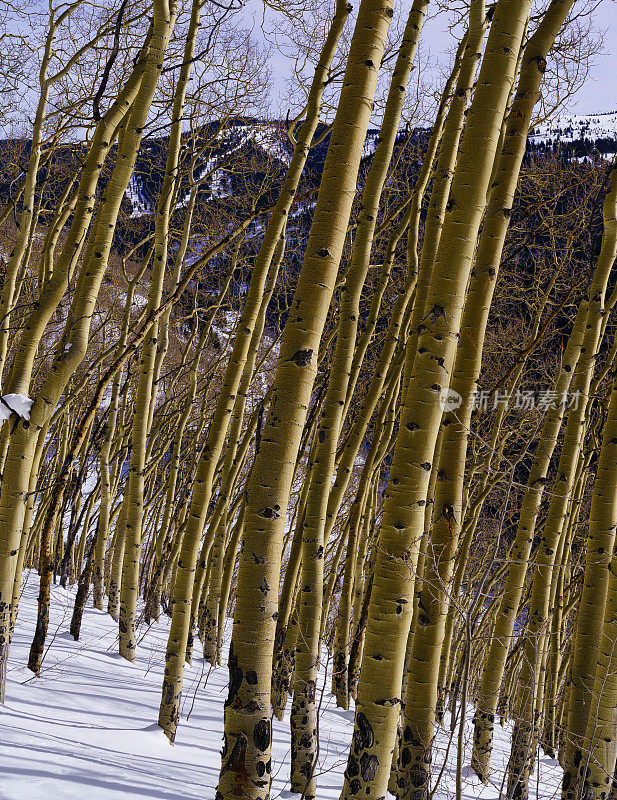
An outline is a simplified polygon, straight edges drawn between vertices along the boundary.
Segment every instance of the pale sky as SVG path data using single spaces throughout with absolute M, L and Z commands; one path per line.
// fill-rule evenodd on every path
M 594 56 L 594 63 L 589 75 L 575 97 L 570 100 L 566 110 L 571 113 L 586 114 L 608 112 L 617 110 L 617 0 L 600 0 L 593 17 L 596 29 L 604 31 L 604 42 L 603 51 Z M 439 16 L 436 20 L 428 20 L 424 28 L 422 44 L 425 57 L 428 48 L 433 62 L 445 65 L 447 61 L 446 53 L 452 50 L 453 39 L 443 30 L 444 24 Z M 280 105 L 280 96 L 285 93 L 285 85 L 289 78 L 289 66 L 285 58 L 273 48 L 269 61 L 271 68 L 275 74 L 274 105 Z M 246 9 L 247 17 L 252 17 L 254 33 L 259 37 L 259 31 L 263 6 L 260 0 L 248 0 Z M 404 13 L 412 0 L 405 0 L 398 4 L 398 13 Z M 352 0 L 355 10 L 360 0 Z
M 596 15 L 598 27 L 605 30 L 604 52 L 595 57 L 595 64 L 588 79 L 575 98 L 572 110 L 582 114 L 617 110 L 617 0 L 602 0 Z

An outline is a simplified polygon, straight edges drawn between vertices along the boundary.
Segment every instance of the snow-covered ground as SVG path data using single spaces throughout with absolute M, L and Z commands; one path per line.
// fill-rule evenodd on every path
M 135 664 L 130 664 L 116 655 L 116 628 L 108 615 L 88 607 L 84 615 L 80 642 L 74 642 L 68 631 L 75 591 L 54 587 L 48 645 L 40 678 L 34 678 L 25 666 L 35 623 L 37 576 L 32 572 L 25 583 L 9 667 L 6 704 L 0 711 L 0 800 L 172 800 L 213 800 L 219 769 L 224 699 L 226 695 L 227 667 L 212 670 L 197 657 L 187 670 L 181 721 L 175 746 L 171 747 L 156 723 L 168 626 L 166 619 L 142 632 Z M 321 742 L 318 772 L 318 800 L 335 800 L 339 796 L 346 753 L 352 730 L 353 712 L 337 710 L 329 691 L 329 677 L 322 697 L 320 722 Z M 464 799 L 492 800 L 499 797 L 508 750 L 508 731 L 497 727 L 494 782 L 483 788 L 465 766 Z M 289 788 L 289 725 L 287 720 L 274 723 L 272 798 L 292 798 Z M 542 756 L 532 780 L 531 798 L 559 797 L 559 771 L 555 762 Z M 454 797 L 455 747 L 453 743 L 434 798 Z M 438 775 L 449 738 L 447 729 L 439 732 L 434 774 Z M 471 740 L 471 729 L 467 730 L 467 746 Z M 323 673 L 318 688 L 325 686 Z M 469 764 L 468 751 L 463 762 Z

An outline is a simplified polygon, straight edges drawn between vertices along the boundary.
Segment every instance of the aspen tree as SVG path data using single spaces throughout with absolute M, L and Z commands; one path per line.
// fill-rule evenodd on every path
M 233 575 L 243 522 L 243 516 L 244 508 L 241 507 L 230 533 L 226 551 L 221 584 L 220 603 L 218 614 L 219 618 L 223 620 L 226 619 L 228 606 L 232 590 L 232 585 Z M 217 632 L 218 636 L 216 648 L 219 653 L 222 649 L 223 631 L 224 626 L 220 625 Z
M 366 529 L 372 513 L 372 491 L 371 487 L 372 465 L 363 469 L 357 493 L 351 508 L 348 529 L 345 564 L 340 597 L 335 626 L 334 651 L 332 677 L 332 689 L 337 701 L 337 705 L 345 710 L 349 708 L 348 666 L 351 629 L 352 595 L 356 565 L 359 557 L 358 550 L 360 537 Z M 374 460 L 376 447 L 379 443 L 379 438 L 375 435 L 371 448 L 373 452 L 368 455 Z M 384 403 L 384 413 L 386 408 Z
M 159 719 L 159 723 L 172 743 L 177 729 L 185 650 L 189 633 L 193 584 L 199 544 L 213 487 L 214 472 L 223 446 L 229 420 L 251 343 L 255 321 L 259 311 L 268 273 L 279 242 L 284 232 L 287 219 L 320 117 L 322 95 L 327 81 L 329 68 L 350 9 L 346 4 L 339 2 L 314 76 L 306 106 L 306 118 L 298 134 L 292 159 L 282 189 L 267 227 L 253 269 L 247 297 L 228 364 L 221 392 L 211 424 L 203 456 L 199 464 L 188 517 L 188 524 L 179 555 L 178 572 L 173 591 L 173 614 L 166 655 L 166 662 Z
M 158 620 L 164 577 L 163 551 L 164 545 L 172 534 L 174 505 L 176 501 L 177 481 L 180 470 L 182 441 L 198 390 L 198 373 L 200 358 L 210 334 L 214 318 L 229 288 L 232 276 L 232 270 L 230 270 L 224 283 L 204 322 L 195 347 L 194 355 L 190 362 L 189 386 L 183 412 L 180 417 L 177 429 L 174 435 L 172 456 L 167 479 L 167 488 L 162 522 L 157 541 L 155 554 L 154 577 L 148 592 L 146 607 L 146 614 Z M 179 547 L 180 538 L 176 524 L 177 539 Z M 241 244 L 241 239 L 235 248 L 237 252 Z M 184 233 L 188 233 L 188 227 L 185 223 Z
M 415 796 L 428 787 L 434 715 L 437 706 L 440 654 L 443 641 L 447 595 L 463 510 L 464 468 L 471 417 L 470 397 L 480 372 L 481 356 L 491 300 L 519 172 L 524 153 L 530 117 L 537 98 L 537 90 L 543 71 L 538 61 L 544 58 L 570 6 L 559 2 L 557 15 L 545 15 L 539 29 L 527 45 L 523 57 L 524 67 L 520 77 L 516 96 L 505 127 L 504 144 L 495 166 L 487 210 L 461 326 L 462 334 L 458 347 L 450 388 L 463 399 L 463 407 L 443 414 L 441 442 L 435 467 L 440 477 L 436 484 L 434 513 L 428 560 L 420 602 L 421 622 L 412 643 L 404 727 L 411 735 L 402 752 L 407 765 L 401 767 L 399 781 L 400 797 Z M 479 48 L 483 9 L 476 11 L 474 47 Z
M 113 499 L 112 482 L 110 471 L 110 462 L 112 450 L 117 437 L 117 426 L 120 408 L 120 390 L 123 373 L 121 368 L 113 379 L 105 438 L 100 448 L 101 496 L 96 538 L 93 554 L 93 603 L 95 608 L 103 610 L 105 591 L 105 562 L 110 526 Z M 149 247 L 147 254 L 132 280 L 128 281 L 126 274 L 126 259 L 135 252 L 131 250 L 122 265 L 124 275 L 128 282 L 124 310 L 124 317 L 117 350 L 119 355 L 125 349 L 128 338 L 132 304 L 137 283 L 143 275 L 151 258 L 152 251 Z
M 430 535 L 430 519 L 429 506 L 427 502 L 427 513 L 425 517 L 425 530 L 421 540 L 415 573 L 413 607 L 411 622 L 407 642 L 401 691 L 401 707 L 397 727 L 395 743 L 392 758 L 388 791 L 396 797 L 398 793 L 399 770 L 401 766 L 400 759 L 400 748 L 402 740 L 404 715 L 406 704 L 406 694 L 408 682 L 409 664 L 414 635 L 418 625 L 420 606 L 420 597 L 423 585 L 423 580 Z M 432 484 L 436 476 L 431 476 Z
M 31 378 L 34 360 L 46 326 L 64 295 L 67 283 L 73 275 L 80 256 L 87 242 L 87 252 L 84 256 L 84 263 L 93 257 L 94 240 L 86 236 L 95 210 L 94 198 L 104 161 L 115 139 L 125 143 L 117 146 L 128 151 L 135 136 L 127 131 L 128 121 L 136 106 L 141 107 L 141 100 L 151 87 L 150 74 L 147 87 L 143 82 L 152 58 L 152 51 L 157 49 L 159 42 L 153 43 L 154 31 L 151 25 L 135 67 L 109 109 L 96 126 L 77 191 L 78 195 L 72 220 L 63 248 L 57 259 L 51 279 L 41 288 L 42 300 L 29 315 L 18 340 L 8 383 L 12 391 L 20 392 L 27 391 Z M 109 186 L 103 200 L 107 200 L 107 207 L 110 217 L 118 216 L 109 194 L 116 181 Z M 111 236 L 116 227 L 111 223 L 113 227 L 108 229 L 107 236 Z M 100 208 L 97 214 L 97 227 L 102 217 Z M 83 282 L 85 271 L 83 266 L 79 274 Z M 67 355 L 64 360 L 68 365 L 72 360 Z M 120 169 L 116 161 L 115 170 L 117 176 Z
M 63 9 L 58 15 L 50 6 L 49 27 L 46 36 L 38 75 L 39 95 L 31 136 L 29 161 L 22 189 L 21 211 L 18 229 L 18 238 L 6 265 L 0 297 L 0 385 L 6 360 L 10 326 L 10 313 L 15 302 L 16 287 L 21 266 L 33 236 L 35 224 L 35 196 L 37 179 L 42 156 L 48 100 L 52 87 L 68 70 L 74 61 L 74 57 L 70 59 L 56 75 L 49 75 L 49 70 L 55 51 L 55 40 L 61 26 L 70 22 L 72 16 L 81 4 L 75 3 Z
M 368 605 L 372 584 L 372 565 L 374 561 L 374 538 L 375 525 L 378 514 L 378 502 L 381 467 L 384 459 L 393 446 L 395 435 L 395 423 L 398 413 L 398 402 L 400 385 L 398 381 L 388 396 L 389 403 L 383 432 L 379 438 L 376 449 L 372 445 L 367 460 L 373 472 L 372 479 L 373 484 L 371 501 L 373 514 L 365 514 L 363 529 L 363 538 L 354 576 L 354 598 L 352 612 L 350 616 L 350 642 L 348 663 L 346 664 L 347 674 L 347 684 L 350 695 L 355 699 L 368 612 Z M 364 575 L 364 587 L 361 581 Z M 367 581 L 371 581 L 370 588 Z
M 412 340 L 411 349 L 417 347 L 418 331 L 422 321 L 432 271 L 443 226 L 443 222 L 458 154 L 460 140 L 477 70 L 488 19 L 484 18 L 484 3 L 476 2 L 470 5 L 470 18 L 467 30 L 460 43 L 455 61 L 455 71 L 450 79 L 457 75 L 456 86 L 446 86 L 446 92 L 452 96 L 445 121 L 440 150 L 435 168 L 435 174 L 426 216 L 416 287 L 416 294 L 411 314 L 410 333 Z
M 315 797 L 316 785 L 314 770 L 318 747 L 315 696 L 318 665 L 320 661 L 320 631 L 323 594 L 323 561 L 328 492 L 335 466 L 336 449 L 355 346 L 361 294 L 367 275 L 380 200 L 398 131 L 407 86 L 429 0 L 414 0 L 397 55 L 375 153 L 366 179 L 350 262 L 342 289 L 339 322 L 329 381 L 317 431 L 317 441 L 309 475 L 310 482 L 303 524 L 301 589 L 299 596 L 299 628 L 291 722 L 292 736 L 292 790 L 303 792 L 308 799 Z
M 461 68 L 454 97 L 447 117 L 442 148 L 436 172 L 436 179 L 429 207 L 431 223 L 426 225 L 420 267 L 419 286 L 427 288 L 435 250 L 438 244 L 442 221 L 465 110 L 479 59 L 485 26 L 483 2 L 471 6 L 469 28 L 466 36 Z M 423 770 L 428 778 L 428 766 L 426 756 L 432 737 L 432 712 L 423 708 L 422 699 L 424 694 L 430 695 L 432 685 L 429 672 L 419 691 L 415 681 L 416 674 L 413 669 L 421 660 L 415 652 L 421 649 L 410 630 L 408 639 L 407 660 L 411 690 L 407 690 L 411 698 L 409 705 L 419 716 L 427 731 L 426 736 L 421 736 L 412 714 L 406 713 L 403 727 L 410 726 L 417 734 L 413 739 L 419 743 L 416 749 L 407 744 L 403 752 L 407 763 L 401 765 L 397 781 L 397 792 L 404 796 L 404 786 L 410 787 L 407 776 L 409 769 L 414 771 L 414 791 L 421 791 L 420 776 Z M 422 624 L 418 629 L 418 636 L 426 638 L 429 631 L 430 609 L 439 596 L 431 570 L 427 570 L 429 585 L 425 583 L 419 606 L 422 610 Z M 422 308 L 424 292 L 419 291 L 416 296 L 411 325 L 412 337 L 421 317 L 417 308 Z M 431 538 L 429 561 L 432 568 L 438 556 L 440 546 L 434 534 Z M 439 469 L 433 467 L 431 479 L 434 486 L 438 471 L 440 476 L 440 486 L 447 473 L 438 461 Z M 426 507 L 425 522 L 430 522 L 433 501 L 429 490 Z M 434 655 L 438 655 L 439 643 L 438 637 L 433 647 Z M 456 391 L 456 365 L 454 371 L 454 387 Z M 435 704 L 429 701 L 428 707 L 433 708 Z M 440 453 L 443 444 L 435 450 Z M 393 761 L 393 771 L 397 771 Z M 409 706 L 404 702 L 406 711 Z
M 353 502 L 346 521 L 341 527 L 341 533 L 331 567 L 331 571 L 324 594 L 321 629 L 321 638 L 324 634 L 329 610 L 337 579 L 339 565 L 343 555 L 344 548 L 348 540 L 354 503 Z M 380 397 L 376 412 L 376 420 L 380 421 L 385 420 L 388 409 L 388 402 L 392 393 L 399 385 L 401 369 L 401 358 L 391 360 L 391 355 L 387 355 L 387 360 L 390 364 L 384 383 L 385 391 Z M 347 458 L 350 465 L 349 470 L 353 464 L 352 449 L 359 448 L 359 443 L 352 441 L 352 445 L 349 449 L 347 445 L 353 435 L 363 435 L 368 426 L 365 420 L 362 426 L 353 425 L 350 436 L 344 445 L 339 469 L 339 473 Z M 368 489 L 370 482 L 370 474 L 371 464 L 367 464 L 367 459 L 363 467 L 355 494 L 355 500 L 361 507 L 366 499 L 362 496 Z M 375 383 L 383 381 L 383 375 L 379 374 L 379 363 L 383 363 L 384 347 L 382 351 L 378 365 L 371 381 L 371 389 L 375 388 Z M 337 505 L 342 502 L 342 495 L 350 477 L 346 476 L 339 481 L 340 497 L 334 498 Z M 379 447 L 379 440 L 375 441 L 376 435 L 379 431 L 380 424 L 374 431 L 374 438 L 370 448 Z M 398 330 L 398 320 L 394 325 L 391 318 L 388 330 L 388 336 L 394 329 Z M 336 626 L 344 622 L 339 620 L 340 612 L 337 616 Z M 333 521 L 326 530 L 329 531 L 335 526 Z M 336 667 L 333 671 L 333 681 L 338 672 Z M 334 659 L 336 659 L 336 638 Z M 345 551 L 345 557 L 347 562 L 347 551 Z M 334 481 L 333 490 L 337 487 Z M 396 349 L 396 343 L 391 345 Z
M 395 448 L 384 503 L 362 666 L 359 680 L 353 741 L 341 796 L 345 800 L 361 792 L 377 797 L 386 795 L 395 737 L 404 657 L 412 607 L 413 572 L 424 527 L 425 508 L 435 445 L 441 416 L 439 393 L 449 380 L 471 264 L 507 102 L 514 77 L 530 4 L 497 2 L 475 95 L 468 116 L 451 189 L 450 210 L 445 218 L 426 304 L 428 311 L 418 341 L 418 350 L 401 410 L 401 424 Z
M 559 478 L 554 490 L 542 544 L 544 549 L 533 601 L 531 622 L 534 629 L 527 648 L 525 670 L 538 661 L 530 650 L 544 621 L 547 586 L 542 585 L 562 528 L 567 500 L 573 491 L 578 453 L 580 449 L 587 401 L 604 314 L 603 307 L 607 283 L 617 250 L 613 237 L 611 209 L 616 201 L 612 185 L 605 201 L 604 213 L 608 223 L 587 302 L 579 311 L 573 332 L 567 347 L 556 387 L 557 409 L 549 409 L 531 470 L 527 493 L 524 500 L 499 613 L 483 672 L 481 690 L 475 720 L 474 767 L 486 780 L 490 758 L 492 719 L 508 647 L 512 636 L 532 544 L 540 497 L 561 421 L 567 402 L 567 392 L 574 375 L 573 389 L 578 402 L 569 412 L 558 472 Z M 533 695 L 533 688 L 527 697 L 528 709 L 516 733 L 514 758 L 516 762 L 515 773 L 524 776 L 523 764 L 518 763 L 531 746 Z M 527 689 L 532 679 L 528 674 L 523 676 Z M 526 792 L 524 780 L 519 791 Z M 532 476 L 536 484 L 533 489 Z
M 266 798 L 270 790 L 270 687 L 273 644 L 283 529 L 297 454 L 316 373 L 315 357 L 328 311 L 345 240 L 374 93 L 392 11 L 391 6 L 366 0 L 361 3 L 350 48 L 342 90 L 333 126 L 314 215 L 294 299 L 284 331 L 268 415 L 247 488 L 246 511 L 239 565 L 238 588 L 229 658 L 230 688 L 225 707 L 225 739 L 217 798 L 247 797 Z
M 557 702 L 561 684 L 559 677 L 562 665 L 562 653 L 565 631 L 563 627 L 564 607 L 564 592 L 568 562 L 581 508 L 581 504 L 591 460 L 596 447 L 589 447 L 583 458 L 579 458 L 575 492 L 570 505 L 570 512 L 564 534 L 560 537 L 554 564 L 558 574 L 551 584 L 549 602 L 550 626 L 550 647 L 547 668 L 547 690 L 545 703 L 544 726 L 542 745 L 547 753 L 554 752 L 557 742 L 557 719 L 558 713 Z
M 497 411 L 487 449 L 487 453 L 482 463 L 483 479 L 477 491 L 476 497 L 466 505 L 462 514 L 463 523 L 459 537 L 459 546 L 456 553 L 457 563 L 455 575 L 450 593 L 451 597 L 446 618 L 444 640 L 441 650 L 439 677 L 439 694 L 437 710 L 438 717 L 442 716 L 447 692 L 451 686 L 455 659 L 451 655 L 453 651 L 455 621 L 460 612 L 461 590 L 466 571 L 468 557 L 484 503 L 491 491 L 501 480 L 500 474 L 493 478 L 493 464 L 499 464 L 504 457 L 506 438 L 500 435 L 506 415 L 507 405 L 502 402 Z M 519 384 L 529 353 L 519 358 L 511 380 L 510 393 Z M 535 339 L 541 326 L 541 318 L 545 303 L 543 301 L 537 309 L 530 339 Z M 511 470 L 521 464 L 527 451 L 523 449 L 511 464 Z M 482 284 L 479 280 L 470 286 L 470 293 L 479 288 L 482 297 Z M 551 289 L 550 284 L 543 297 L 547 300 Z M 485 284 L 485 289 L 490 288 L 490 284 Z M 488 271 L 484 277 L 490 278 Z
M 597 612 L 598 608 L 604 608 L 608 591 L 610 555 L 613 549 L 615 531 L 609 517 L 611 492 L 607 497 L 601 478 L 605 476 L 598 465 L 594 494 L 595 502 L 592 508 L 583 582 L 573 641 L 572 654 L 564 762 L 563 792 L 565 797 L 574 797 L 579 788 L 578 769 L 585 762 L 581 750 L 589 719 L 594 680 L 602 628 L 602 618 Z M 614 162 L 610 169 L 609 186 L 603 208 L 604 231 L 597 269 L 601 267 L 608 273 L 614 264 L 617 253 L 617 170 Z M 594 362 L 598 340 L 591 342 L 591 351 L 587 357 Z M 601 457 L 610 458 L 610 441 L 601 449 Z M 602 304 L 603 297 L 591 297 L 590 302 Z M 596 513 L 606 517 L 600 516 L 596 524 Z
M 606 601 L 601 619 L 593 622 L 599 633 L 592 645 L 596 653 L 585 677 L 590 682 L 578 687 L 578 692 L 589 709 L 579 709 L 578 713 L 587 711 L 587 731 L 581 746 L 576 744 L 581 740 L 566 741 L 566 759 L 571 758 L 573 748 L 578 755 L 574 764 L 566 760 L 565 769 L 578 768 L 579 776 L 571 772 L 568 784 L 564 773 L 564 793 L 572 797 L 575 790 L 571 785 L 581 781 L 580 796 L 584 798 L 606 798 L 611 790 L 617 752 L 617 742 L 615 736 L 615 700 L 617 686 L 615 664 L 615 557 L 613 553 L 607 576 L 600 575 L 607 584 L 605 591 Z M 614 538 L 616 514 L 615 495 L 615 458 L 613 450 L 617 439 L 617 390 L 613 381 L 608 411 L 602 437 L 602 443 L 594 483 L 590 514 L 587 565 L 600 560 L 602 565 L 606 565 L 606 557 L 598 544 L 611 542 Z M 581 605 L 577 622 L 575 645 L 580 642 L 580 618 L 586 609 Z M 570 719 L 573 710 L 571 694 L 569 703 Z M 586 569 L 585 583 L 588 587 L 589 578 Z M 614 228 L 615 217 L 608 223 Z M 600 616 L 595 606 L 596 617 Z M 595 671 L 595 682 L 591 677 Z M 566 729 L 566 737 L 571 732 Z M 576 684 L 571 687 L 572 694 Z
M 15 571 L 12 598 L 12 602 L 9 643 L 12 637 L 15 625 L 21 588 L 22 573 L 26 557 L 29 541 L 32 537 L 32 519 L 35 511 L 36 491 L 40 476 L 41 466 L 44 462 L 46 453 L 45 442 L 49 427 L 49 422 L 40 431 L 32 466 L 21 537 Z
M 306 500 L 310 480 L 304 479 L 296 506 L 296 518 L 289 550 L 289 555 L 285 569 L 280 595 L 276 629 L 273 659 L 273 673 L 272 677 L 273 685 L 279 681 L 279 672 L 285 671 L 287 656 L 283 654 L 287 630 L 293 608 L 294 594 L 300 569 L 300 564 L 302 549 L 302 530 Z M 308 464 L 310 469 L 311 458 L 309 454 Z
M 87 447 L 93 419 L 84 420 L 79 428 L 75 430 L 75 438 L 60 464 L 57 471 L 57 477 L 46 513 L 41 532 L 39 551 L 39 563 L 40 583 L 39 588 L 37 622 L 28 660 L 28 667 L 38 675 L 40 670 L 48 627 L 51 583 L 55 568 L 52 557 L 53 533 L 58 526 L 60 538 L 63 534 L 62 523 L 64 508 L 63 502 L 66 496 L 67 489 L 73 480 L 73 492 L 80 483 L 79 477 L 72 474 L 72 465 L 81 455 L 82 465 L 82 476 L 87 460 Z M 64 555 L 61 585 L 65 586 L 66 582 L 65 564 L 68 560 L 69 550 Z
M 336 476 L 329 494 L 324 540 L 328 541 L 343 500 L 355 460 L 359 451 L 371 418 L 383 394 L 384 387 L 389 385 L 402 366 L 396 359 L 396 354 L 401 351 L 406 338 L 418 275 L 417 250 L 422 203 L 426 189 L 434 168 L 437 151 L 444 131 L 449 99 L 459 73 L 461 48 L 459 48 L 452 71 L 446 84 L 419 174 L 417 178 L 407 210 L 389 238 L 378 285 L 371 301 L 367 324 L 357 345 L 352 361 L 345 408 L 347 412 L 362 363 L 377 322 L 382 299 L 394 260 L 397 245 L 404 232 L 408 230 L 406 253 L 407 257 L 407 278 L 402 291 L 397 298 L 389 317 L 388 330 L 367 391 L 360 410 L 345 440 L 338 450 Z
M 365 591 L 372 591 L 372 582 L 368 590 L 370 578 L 367 573 L 367 580 L 363 582 L 365 570 L 370 572 L 370 563 L 373 557 L 374 551 L 370 546 L 375 525 L 375 519 L 378 514 L 378 492 L 379 472 L 373 475 L 373 484 L 371 490 L 370 503 L 364 517 L 359 548 L 354 573 L 354 593 L 349 623 L 350 637 L 349 658 L 346 667 L 348 689 L 350 697 L 355 698 L 360 663 L 364 640 L 364 630 L 366 618 L 362 624 L 360 620 L 361 610 L 361 603 Z M 368 614 L 368 601 L 365 608 Z
M 86 561 L 79 577 L 78 586 L 75 598 L 74 608 L 69 629 L 70 633 L 76 641 L 79 639 L 83 614 L 89 590 L 92 569 L 94 549 L 96 540 L 96 532 L 88 548 L 88 552 L 86 557 Z
M 352 627 L 352 593 L 354 589 L 354 575 L 358 558 L 356 553 L 358 533 L 365 530 L 369 524 L 372 486 L 375 476 L 375 468 L 380 466 L 381 458 L 385 455 L 383 446 L 388 444 L 394 421 L 393 409 L 400 385 L 400 380 L 398 375 L 384 397 L 377 414 L 373 431 L 373 439 L 359 479 L 355 497 L 350 509 L 344 574 L 335 625 L 332 682 L 332 687 L 339 707 L 349 708 L 349 686 L 348 682 L 349 664 L 349 650 Z
M 607 261 L 599 262 L 589 293 L 589 301 L 581 307 L 575 325 L 572 338 L 582 340 L 579 346 L 581 353 L 571 395 L 576 398 L 576 407 L 569 411 L 557 473 L 559 477 L 554 486 L 536 561 L 518 687 L 519 701 L 509 766 L 509 787 L 514 796 L 526 797 L 528 793 L 528 781 L 534 754 L 534 741 L 540 721 L 534 711 L 534 700 L 544 689 L 541 668 L 552 594 L 555 590 L 554 565 L 568 533 L 567 523 L 568 509 L 572 501 L 581 467 L 584 463 L 582 448 L 585 431 L 585 417 L 588 409 L 591 380 L 599 338 L 598 322 L 605 316 L 603 300 L 610 271 Z M 584 318 L 586 333 L 584 341 L 582 336 L 580 316 Z M 590 331 L 596 334 L 596 345 L 592 342 L 593 337 L 586 334 Z
M 27 392 L 34 358 L 44 327 L 63 293 L 67 277 L 71 273 L 93 210 L 89 205 L 102 165 L 98 160 L 110 147 L 104 136 L 109 137 L 130 108 L 130 123 L 123 131 L 116 164 L 106 188 L 77 281 L 70 316 L 51 370 L 35 399 L 29 422 L 23 419 L 12 432 L 0 498 L 0 517 L 3 533 L 0 545 L 0 641 L 0 664 L 5 665 L 8 654 L 7 634 L 15 564 L 24 513 L 24 502 L 38 434 L 85 354 L 92 313 L 107 263 L 121 201 L 132 171 L 143 129 L 157 83 L 165 50 L 174 25 L 175 10 L 157 0 L 151 29 L 145 53 L 110 109 L 97 126 L 80 184 L 80 195 L 67 240 L 48 286 L 47 301 L 30 314 L 31 326 L 25 328 L 17 348 L 9 384 L 12 391 Z M 0 670 L 0 700 L 4 700 L 4 665 Z
M 211 557 L 212 562 L 208 589 L 208 600 L 205 604 L 202 637 L 205 657 L 210 663 L 219 664 L 221 655 L 218 644 L 221 639 L 218 631 L 224 625 L 225 619 L 218 616 L 221 600 L 221 590 L 223 578 L 226 534 L 230 499 L 241 467 L 246 457 L 248 447 L 258 423 L 261 406 L 254 418 L 254 423 L 250 425 L 250 435 L 245 435 L 245 446 L 242 453 L 238 453 L 240 431 L 243 423 L 246 400 L 250 385 L 254 375 L 258 345 L 261 340 L 265 324 L 267 310 L 277 278 L 285 247 L 285 240 L 282 236 L 273 259 L 272 270 L 256 322 L 251 346 L 244 369 L 235 404 L 227 449 L 221 470 L 221 479 L 217 504 L 213 516 L 217 521 L 215 527 Z M 192 615 L 195 619 L 197 602 L 202 589 L 197 583 L 194 591 Z
M 153 403 L 154 370 L 157 353 L 158 323 L 154 323 L 147 335 L 141 355 L 139 377 L 136 393 L 131 436 L 131 460 L 128 481 L 123 500 L 128 506 L 125 516 L 125 547 L 123 557 L 119 627 L 119 653 L 129 661 L 133 661 L 135 654 L 135 636 L 139 564 L 142 532 L 146 443 L 149 430 L 150 408 Z M 180 71 L 171 109 L 172 119 L 165 171 L 156 212 L 153 258 L 146 314 L 151 314 L 161 303 L 164 281 L 167 270 L 169 225 L 178 174 L 182 133 L 181 125 L 200 23 L 201 3 L 196 0 L 192 6 Z
M 450 152 L 451 145 L 456 151 L 456 145 L 449 143 L 453 117 L 452 108 L 457 102 L 453 92 L 462 64 L 462 56 L 467 44 L 466 34 L 460 44 L 454 59 L 453 67 L 444 87 L 422 163 L 411 197 L 406 201 L 407 209 L 389 238 L 378 284 L 372 298 L 367 321 L 354 353 L 344 414 L 347 415 L 352 396 L 367 349 L 375 330 L 383 296 L 395 257 L 397 244 L 404 233 L 408 229 L 407 253 L 408 269 L 408 280 L 404 292 L 391 316 L 391 321 L 395 320 L 402 309 L 407 315 L 409 302 L 416 289 L 418 276 L 417 249 L 422 203 L 431 176 L 436 176 L 431 198 L 440 192 L 436 187 L 442 174 L 449 181 L 450 174 L 443 164 L 444 151 Z M 374 408 L 365 404 L 366 410 L 359 416 L 360 420 L 369 418 Z M 329 518 L 339 493 L 335 491 L 329 504 Z M 333 488 L 338 489 L 341 475 L 339 471 Z M 460 108 L 459 133 L 464 109 Z M 380 368 L 376 368 L 375 376 L 379 376 Z M 347 473 L 342 470 L 344 492 L 344 478 Z M 435 221 L 440 228 L 439 220 Z M 437 158 L 440 145 L 441 149 Z
M 103 443 L 100 450 L 101 497 L 96 539 L 93 554 L 93 564 L 92 569 L 94 574 L 93 587 L 93 603 L 95 608 L 103 611 L 103 606 L 105 591 L 104 579 L 105 561 L 109 532 L 112 503 L 110 464 L 110 455 L 115 436 L 119 404 L 119 391 L 122 372 L 115 379 L 113 384 L 107 426 Z

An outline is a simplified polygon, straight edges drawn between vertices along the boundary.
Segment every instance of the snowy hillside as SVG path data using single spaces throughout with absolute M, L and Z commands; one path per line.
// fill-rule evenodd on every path
M 219 131 L 206 146 L 194 169 L 194 179 L 199 182 L 202 196 L 209 200 L 219 200 L 234 195 L 233 175 L 252 158 L 254 170 L 265 167 L 284 169 L 290 164 L 293 148 L 282 123 L 254 120 L 245 122 L 235 121 L 226 128 Z M 125 195 L 131 206 L 130 216 L 139 217 L 154 213 L 157 187 L 153 185 L 153 172 L 164 170 L 164 148 L 158 152 L 151 142 L 145 142 Z M 326 131 L 322 142 L 311 149 L 308 162 L 308 172 L 312 172 L 315 182 L 319 182 L 329 138 Z M 368 130 L 363 150 L 363 159 L 368 160 L 374 155 L 380 132 L 377 128 Z M 189 196 L 188 187 L 176 205 L 177 209 L 186 206 Z M 427 129 L 419 128 L 418 135 L 425 134 Z M 400 137 L 405 136 L 405 129 L 401 127 Z M 319 130 L 316 138 L 325 133 Z
M 617 112 L 587 115 L 566 115 L 552 119 L 537 126 L 529 135 L 529 149 L 536 152 L 557 153 L 567 160 L 583 161 L 598 156 L 607 159 L 612 159 L 617 151 Z
M 202 191 L 212 199 L 222 199 L 232 194 L 232 174 L 240 159 L 244 159 L 248 156 L 255 156 L 265 164 L 272 163 L 287 166 L 290 161 L 290 146 L 286 136 L 280 125 L 264 121 L 251 120 L 245 123 L 237 121 L 213 135 L 205 129 L 204 135 L 208 141 L 201 158 L 195 165 L 193 178 L 200 183 Z M 137 217 L 152 214 L 155 209 L 156 188 L 148 185 L 152 178 L 151 169 L 153 165 L 160 170 L 164 169 L 164 150 L 159 153 L 147 141 L 143 147 L 136 168 L 125 194 L 131 206 L 131 217 Z M 189 198 L 187 193 L 177 204 L 177 208 L 186 205 Z
M 535 142 L 560 140 L 564 142 L 570 142 L 585 139 L 593 141 L 606 138 L 617 139 L 617 111 L 609 113 L 590 115 L 566 115 L 552 119 L 537 126 L 530 135 L 530 139 Z
M 175 746 L 171 746 L 156 724 L 168 627 L 167 618 L 148 629 L 142 628 L 134 665 L 117 656 L 117 628 L 107 614 L 87 607 L 82 626 L 82 640 L 74 642 L 68 631 L 75 592 L 54 587 L 52 595 L 49 647 L 38 680 L 25 667 L 36 616 L 37 576 L 31 572 L 25 585 L 9 665 L 6 706 L 0 708 L 0 724 L 4 733 L 0 745 L 0 799 L 5 800 L 73 800 L 84 796 L 89 800 L 172 800 L 213 800 L 220 763 L 223 711 L 227 680 L 227 667 L 212 669 L 198 657 L 187 671 L 181 721 Z M 320 800 L 338 800 L 354 714 L 337 709 L 329 691 L 330 679 L 322 674 L 318 689 L 327 686 L 321 703 L 318 793 Z M 499 797 L 509 746 L 509 729 L 496 726 L 495 774 L 486 788 L 469 772 L 469 747 L 465 755 L 464 799 L 492 800 Z M 288 792 L 289 750 L 289 719 L 274 723 L 272 799 L 298 797 Z M 559 769 L 554 760 L 541 756 L 530 784 L 530 797 L 547 799 L 559 796 Z M 452 745 L 434 798 L 453 798 L 456 744 Z M 435 776 L 439 775 L 450 736 L 448 724 L 438 734 Z M 470 712 L 467 716 L 467 745 L 471 742 Z

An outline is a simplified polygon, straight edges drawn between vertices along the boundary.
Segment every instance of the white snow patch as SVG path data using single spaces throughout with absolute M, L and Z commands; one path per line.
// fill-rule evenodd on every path
M 26 396 L 18 393 L 9 393 L 2 396 L 0 404 L 0 420 L 8 420 L 13 412 L 23 419 L 30 420 L 30 414 L 34 401 Z

